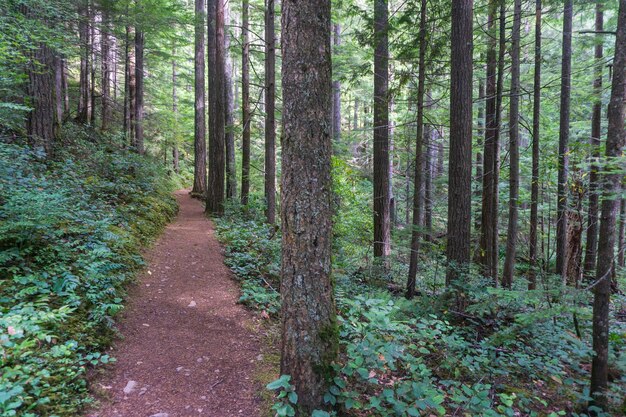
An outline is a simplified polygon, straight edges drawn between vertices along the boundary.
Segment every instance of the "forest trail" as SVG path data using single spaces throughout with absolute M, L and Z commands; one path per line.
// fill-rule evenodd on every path
M 239 290 L 228 268 L 224 265 L 221 247 L 214 235 L 214 230 L 204 214 L 202 204 L 190 197 L 187 191 L 179 191 L 175 194 L 181 208 L 177 217 L 167 228 L 147 257 L 147 267 L 140 277 L 137 287 L 132 291 L 127 310 L 120 324 L 122 339 L 116 343 L 112 355 L 118 360 L 103 378 L 93 383 L 93 391 L 99 394 L 103 406 L 97 411 L 91 411 L 89 417 L 171 417 L 188 416 L 231 417 L 240 416 L 253 417 L 259 415 L 259 401 L 256 397 L 257 387 L 253 377 L 256 359 L 260 350 L 259 336 L 253 329 L 252 315 L 237 303 Z

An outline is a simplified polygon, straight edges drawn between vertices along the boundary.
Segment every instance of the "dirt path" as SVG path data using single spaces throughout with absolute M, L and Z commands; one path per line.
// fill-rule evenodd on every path
M 207 416 L 211 417 L 258 416 L 259 401 L 256 397 L 257 387 L 253 379 L 255 363 L 260 350 L 259 336 L 253 331 L 253 317 L 241 306 L 236 304 L 239 292 L 229 270 L 224 264 L 220 246 L 215 237 L 210 223 L 204 215 L 201 203 L 191 198 L 186 191 L 180 191 L 175 194 L 180 206 L 179 214 L 147 256 L 148 266 L 140 278 L 120 326 L 123 339 L 116 344 L 113 355 L 118 360 L 106 377 L 93 383 L 95 392 L 104 393 L 101 410 L 88 414 L 92 417 L 150 417 Z

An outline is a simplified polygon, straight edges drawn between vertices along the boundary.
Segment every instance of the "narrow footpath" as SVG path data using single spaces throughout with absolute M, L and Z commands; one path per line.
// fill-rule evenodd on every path
M 255 332 L 252 314 L 236 303 L 239 291 L 230 271 L 224 264 L 221 246 L 215 238 L 212 226 L 205 216 L 200 202 L 191 198 L 186 190 L 175 193 L 181 209 L 177 217 L 167 228 L 153 249 L 147 254 L 147 265 L 131 295 L 127 308 L 120 321 L 120 328 L 123 338 L 116 343 L 111 354 L 118 360 L 104 376 L 92 382 L 92 390 L 101 402 L 101 409 L 88 413 L 89 417 L 166 417 L 197 416 L 218 417 L 259 417 L 258 387 L 253 378 L 256 361 L 260 351 L 259 335 Z

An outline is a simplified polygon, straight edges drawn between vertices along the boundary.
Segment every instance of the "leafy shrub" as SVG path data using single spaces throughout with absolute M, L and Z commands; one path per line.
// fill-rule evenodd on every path
M 63 145 L 56 151 L 54 160 L 48 160 L 41 154 L 19 145 L 0 144 L 0 328 L 0 352 L 2 369 L 0 377 L 0 416 L 22 415 L 27 416 L 75 415 L 88 399 L 85 375 L 89 368 L 112 359 L 99 353 L 112 336 L 112 318 L 122 307 L 125 285 L 142 265 L 140 249 L 155 237 L 176 212 L 176 203 L 170 195 L 171 187 L 157 163 L 116 146 L 115 141 L 69 125 Z

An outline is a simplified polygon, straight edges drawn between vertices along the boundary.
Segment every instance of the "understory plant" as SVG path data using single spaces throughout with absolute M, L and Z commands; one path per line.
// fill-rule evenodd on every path
M 387 275 L 377 275 L 369 257 L 371 221 L 369 198 L 371 184 L 347 164 L 335 158 L 333 168 L 336 211 L 334 228 L 333 265 L 341 348 L 325 403 L 342 416 L 414 416 L 431 415 L 532 416 L 585 415 L 590 397 L 588 385 L 591 357 L 591 292 L 564 286 L 559 277 L 545 274 L 538 277 L 538 289 L 529 291 L 522 276 L 515 280 L 512 290 L 496 288 L 474 269 L 460 288 L 468 295 L 468 308 L 463 312 L 450 311 L 445 285 L 446 268 L 436 241 L 423 245 L 417 282 L 418 298 L 408 301 L 395 289 L 402 288 L 406 276 L 407 254 L 397 251 L 392 256 L 394 266 Z M 262 198 L 258 197 L 247 208 L 231 203 L 224 217 L 217 220 L 218 235 L 226 247 L 227 263 L 242 283 L 242 304 L 277 318 L 280 312 L 280 230 L 264 222 Z M 612 406 L 618 415 L 626 413 L 624 400 L 626 389 L 625 325 L 622 319 L 626 298 L 618 294 L 613 299 L 609 357 L 614 376 L 609 393 Z M 286 416 L 294 406 L 287 395 L 279 395 L 274 411 Z M 282 376 L 268 388 L 287 393 L 290 388 L 288 376 Z M 397 247 L 407 246 L 410 235 L 400 230 L 396 232 Z
M 89 400 L 86 377 L 90 368 L 114 360 L 101 352 L 113 336 L 113 317 L 123 308 L 124 288 L 143 264 L 140 250 L 152 241 L 177 211 L 177 206 L 171 195 L 171 182 L 156 162 L 124 149 L 117 137 L 108 137 L 68 124 L 53 157 L 17 144 L 0 144 L 0 416 L 76 416 Z

